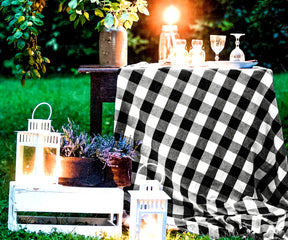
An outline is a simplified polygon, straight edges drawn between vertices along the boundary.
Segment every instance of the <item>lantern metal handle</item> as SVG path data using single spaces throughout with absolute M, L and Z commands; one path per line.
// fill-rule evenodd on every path
M 138 174 L 142 168 L 146 166 L 147 167 L 145 168 L 149 168 L 147 166 L 149 165 L 153 165 L 157 167 L 158 165 L 154 163 L 147 163 L 145 164 L 144 164 L 140 167 L 138 169 L 136 174 Z M 162 174 L 162 176 L 160 183 L 163 187 L 163 185 L 165 176 L 165 171 L 161 168 L 163 170 L 161 176 Z
M 41 105 L 48 105 L 50 109 L 50 114 L 47 120 L 50 120 L 52 113 L 52 108 L 50 104 L 46 102 L 43 102 L 39 104 L 34 108 L 32 115 L 32 119 L 34 119 L 34 114 L 37 108 Z

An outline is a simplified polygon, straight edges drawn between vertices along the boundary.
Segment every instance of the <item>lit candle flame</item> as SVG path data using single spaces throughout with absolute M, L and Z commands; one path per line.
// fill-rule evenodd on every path
M 160 239 L 156 237 L 159 230 L 159 224 L 157 224 L 157 214 L 147 214 L 142 217 L 141 222 L 140 240 L 147 240 Z
M 179 16 L 180 14 L 178 9 L 171 5 L 170 7 L 165 10 L 164 15 L 164 20 L 170 25 L 174 24 L 175 23 L 179 20 Z

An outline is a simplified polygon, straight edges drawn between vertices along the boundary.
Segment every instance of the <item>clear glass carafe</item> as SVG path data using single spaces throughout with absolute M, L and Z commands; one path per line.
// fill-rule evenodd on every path
M 159 49 L 159 63 L 172 63 L 173 54 L 173 50 L 175 43 L 176 39 L 179 39 L 178 29 L 177 25 L 163 25 L 162 27 L 162 31 L 160 36 Z

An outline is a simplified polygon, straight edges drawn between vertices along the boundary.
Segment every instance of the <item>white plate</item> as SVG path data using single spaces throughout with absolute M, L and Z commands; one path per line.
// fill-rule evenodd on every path
M 258 62 L 257 60 L 252 60 L 250 61 L 221 61 L 215 62 L 217 61 L 211 61 L 207 62 L 208 66 L 208 67 L 225 68 L 251 68 L 259 63 Z

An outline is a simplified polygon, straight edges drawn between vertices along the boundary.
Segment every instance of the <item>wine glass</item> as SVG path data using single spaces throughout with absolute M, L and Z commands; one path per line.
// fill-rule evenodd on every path
M 219 59 L 219 54 L 223 49 L 225 45 L 226 37 L 225 35 L 210 35 L 210 41 L 212 50 L 214 51 L 216 55 L 215 57 L 215 61 L 218 61 Z
M 245 61 L 245 56 L 243 52 L 239 47 L 240 43 L 240 37 L 246 34 L 240 33 L 231 33 L 231 35 L 233 35 L 236 39 L 235 43 L 236 47 L 235 48 L 230 54 L 230 61 Z

